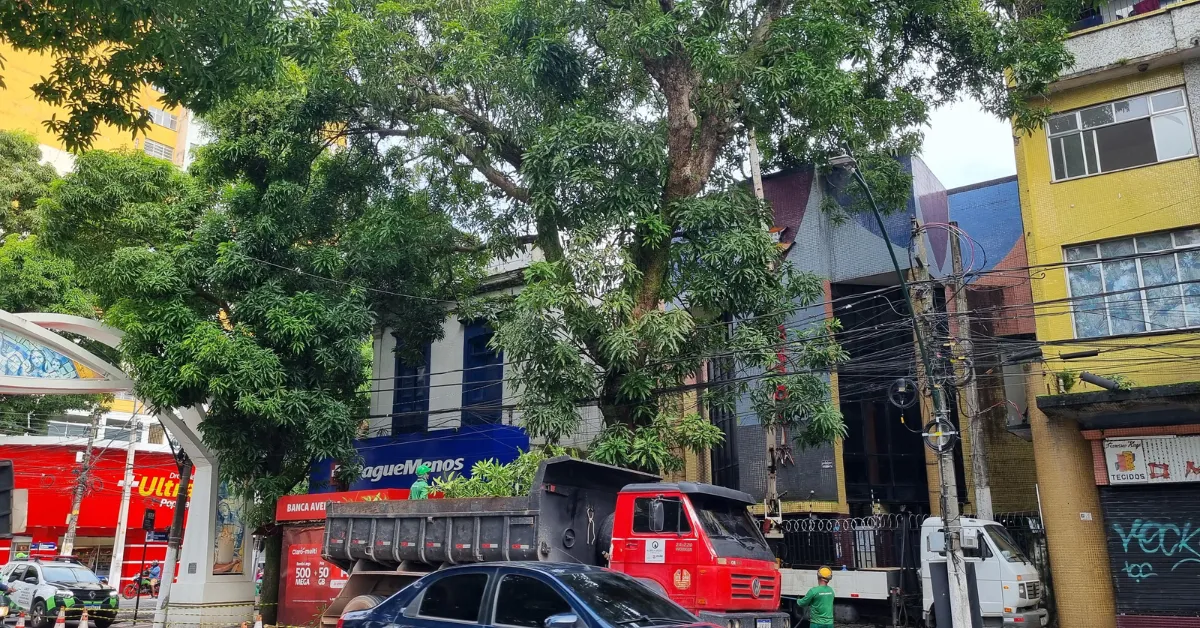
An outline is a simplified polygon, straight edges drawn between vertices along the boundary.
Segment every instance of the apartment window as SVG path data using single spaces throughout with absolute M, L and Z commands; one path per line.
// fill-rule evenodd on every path
M 148 155 L 169 161 L 173 159 L 173 147 L 160 143 L 150 139 L 145 139 L 143 146 L 144 152 Z
M 1153 234 L 1065 248 L 1069 293 L 1071 297 L 1076 338 L 1085 338 L 1200 327 L 1200 227 L 1185 230 Z
M 1058 181 L 1125 169 L 1195 155 L 1195 149 L 1187 104 L 1183 89 L 1179 88 L 1099 105 L 1050 117 L 1047 126 L 1054 181 Z
M 414 364 L 407 363 L 398 355 L 395 359 L 395 373 L 393 397 L 392 435 L 423 432 L 428 429 L 430 390 L 430 367 L 431 345 L 427 343 L 422 349 L 422 354 L 418 362 Z
M 150 107 L 147 111 L 153 123 L 173 130 L 177 130 L 178 118 L 174 115 L 167 112 L 161 109 Z
M 141 428 L 135 421 L 124 422 L 112 421 L 106 421 L 104 430 L 101 438 L 107 440 L 119 443 L 127 443 L 130 437 L 130 432 L 132 428 Z
M 83 419 L 89 422 L 79 422 L 56 420 L 47 421 L 47 435 L 52 437 L 71 438 L 85 438 L 92 432 L 91 428 L 90 419 Z

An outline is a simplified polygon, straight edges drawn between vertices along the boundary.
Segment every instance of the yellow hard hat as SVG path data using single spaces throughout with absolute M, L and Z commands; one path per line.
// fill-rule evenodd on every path
M 822 567 L 819 568 L 817 573 L 819 578 L 827 580 L 831 580 L 832 576 L 832 570 L 828 567 Z

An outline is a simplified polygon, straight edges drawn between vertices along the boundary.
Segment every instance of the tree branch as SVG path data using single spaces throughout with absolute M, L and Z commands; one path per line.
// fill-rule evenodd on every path
M 482 148 L 475 145 L 467 138 L 461 135 L 449 134 L 445 138 L 456 150 L 472 164 L 479 173 L 513 200 L 526 204 L 531 200 L 528 189 L 519 185 L 506 174 L 495 167 L 486 157 Z
M 465 124 L 471 130 L 484 136 L 487 142 L 495 147 L 499 155 L 515 169 L 520 169 L 523 160 L 524 150 L 512 137 L 510 132 L 498 128 L 489 120 L 460 101 L 448 96 L 434 93 L 428 93 L 425 97 L 430 107 L 452 114 Z

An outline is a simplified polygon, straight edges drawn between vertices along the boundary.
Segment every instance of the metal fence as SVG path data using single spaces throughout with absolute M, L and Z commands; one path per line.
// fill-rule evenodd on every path
M 1039 513 L 1034 510 L 1024 512 L 996 513 L 993 518 L 1004 527 L 1034 564 L 1043 587 L 1043 598 L 1048 611 L 1051 626 L 1057 625 L 1056 599 L 1055 597 L 1046 536 L 1044 527 Z

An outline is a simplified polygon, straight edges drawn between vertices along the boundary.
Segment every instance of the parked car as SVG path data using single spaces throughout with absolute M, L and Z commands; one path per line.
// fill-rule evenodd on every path
M 464 624 L 521 628 L 646 628 L 668 626 L 709 626 L 677 604 L 655 592 L 632 577 L 603 568 L 585 565 L 537 562 L 518 563 L 500 562 L 465 565 L 443 569 L 425 576 L 370 609 L 345 613 L 338 622 L 338 628 L 380 628 L 395 626 L 403 628 L 464 628 Z
M 105 584 L 89 569 L 70 557 L 58 557 L 49 560 L 33 559 L 12 561 L 0 568 L 0 577 L 9 587 L 8 597 L 11 604 L 10 614 L 15 615 L 22 610 L 27 613 L 29 628 L 48 628 L 54 624 L 58 607 L 64 607 L 67 620 L 78 621 L 85 607 L 97 628 L 108 628 L 115 620 L 120 606 L 116 590 Z

